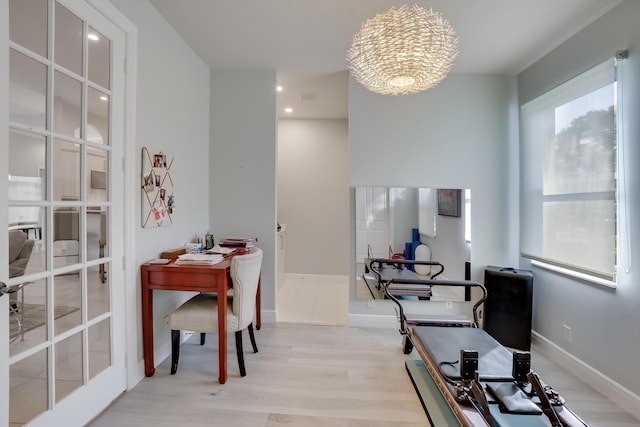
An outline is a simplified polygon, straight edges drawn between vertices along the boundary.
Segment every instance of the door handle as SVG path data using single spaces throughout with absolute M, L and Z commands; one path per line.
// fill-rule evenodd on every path
M 17 290 L 18 289 L 8 288 L 4 282 L 0 282 L 0 296 L 4 296 L 2 295 L 7 294 L 15 293 Z

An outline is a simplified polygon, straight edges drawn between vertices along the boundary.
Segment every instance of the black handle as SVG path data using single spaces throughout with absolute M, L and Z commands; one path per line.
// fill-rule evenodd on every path
M 14 293 L 18 290 L 16 289 L 7 287 L 5 283 L 4 282 L 0 282 L 0 297 L 1 295 Z

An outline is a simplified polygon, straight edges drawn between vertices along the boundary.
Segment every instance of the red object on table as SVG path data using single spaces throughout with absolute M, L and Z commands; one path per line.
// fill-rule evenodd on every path
M 209 292 L 215 292 L 219 295 L 226 295 L 228 290 L 232 287 L 232 281 L 230 275 L 231 256 L 219 263 L 210 265 L 190 264 L 176 264 L 174 260 L 167 264 L 145 264 L 141 265 L 143 349 L 144 353 L 145 373 L 147 377 L 153 376 L 155 372 L 153 333 L 153 290 Z M 227 330 L 226 326 L 227 298 L 218 298 L 218 337 L 219 359 L 219 384 L 225 384 L 227 377 Z M 260 329 L 261 325 L 260 306 L 260 298 L 261 290 L 259 281 L 256 299 L 256 329 Z

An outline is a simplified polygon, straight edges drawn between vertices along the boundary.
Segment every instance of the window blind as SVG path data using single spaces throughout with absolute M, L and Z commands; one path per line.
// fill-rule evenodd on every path
M 557 266 L 607 279 L 614 280 L 616 263 L 616 96 L 615 61 L 611 59 L 598 65 L 522 106 L 521 111 L 521 249 L 522 255 Z

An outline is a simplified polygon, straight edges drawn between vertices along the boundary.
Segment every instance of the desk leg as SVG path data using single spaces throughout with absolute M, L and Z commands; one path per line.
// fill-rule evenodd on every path
M 261 325 L 261 278 L 259 277 L 258 285 L 257 289 L 256 298 L 256 329 L 260 331 Z
M 227 307 L 227 291 L 229 287 L 228 279 L 225 274 L 224 280 L 218 280 L 218 329 L 219 351 L 219 383 L 222 384 L 226 383 L 227 377 L 227 327 L 226 323 Z
M 148 288 L 148 277 L 146 272 L 142 272 L 142 293 L 141 297 L 142 303 L 142 322 L 143 344 L 143 350 L 145 370 L 145 375 L 148 377 L 153 376 L 155 372 L 154 361 L 153 325 L 153 301 L 152 290 Z

